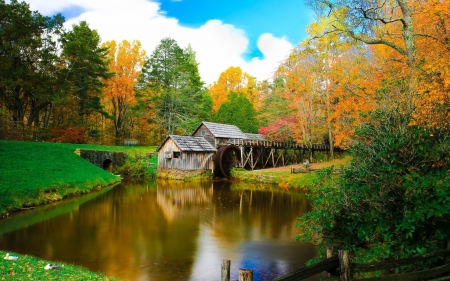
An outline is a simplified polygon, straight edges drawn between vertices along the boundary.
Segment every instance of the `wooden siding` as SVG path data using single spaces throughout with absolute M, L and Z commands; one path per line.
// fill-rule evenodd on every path
M 207 141 L 214 147 L 218 147 L 217 146 L 215 142 L 215 138 L 214 136 L 204 124 L 200 124 L 202 125 L 196 130 L 192 136 L 202 137 Z
M 158 151 L 158 169 L 162 169 L 169 168 L 167 169 L 190 170 L 211 170 L 214 168 L 212 159 L 214 154 L 213 152 L 204 152 L 182 151 L 180 149 L 175 143 L 172 139 L 168 139 L 164 144 Z M 174 152 L 179 155 L 178 158 L 174 158 Z
M 202 137 L 212 145 L 212 146 L 217 148 L 217 147 L 228 144 L 230 140 L 234 140 L 233 138 L 229 138 L 215 137 L 203 123 L 194 133 L 192 136 Z

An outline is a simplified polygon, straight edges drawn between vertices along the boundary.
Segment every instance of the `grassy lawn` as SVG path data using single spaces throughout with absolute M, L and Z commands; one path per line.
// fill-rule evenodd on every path
M 233 176 L 240 180 L 252 182 L 261 182 L 278 184 L 279 187 L 283 189 L 297 189 L 308 190 L 309 188 L 317 178 L 317 173 L 314 172 L 324 168 L 334 166 L 335 169 L 349 164 L 350 159 L 349 157 L 342 158 L 327 162 L 315 163 L 310 164 L 311 173 L 301 173 L 291 174 L 291 168 L 298 168 L 303 166 L 300 164 L 282 167 L 250 171 L 252 170 L 236 169 L 232 171 Z
M 17 260 L 5 260 L 6 251 L 0 251 L 0 280 L 13 280 L 17 281 L 42 280 L 63 280 L 67 281 L 84 280 L 94 280 L 98 281 L 107 280 L 113 281 L 118 279 L 109 278 L 102 274 L 98 273 L 93 273 L 82 267 L 63 263 L 58 263 L 42 260 L 32 256 L 26 255 L 22 255 L 10 252 L 9 254 L 18 258 Z M 58 265 L 60 269 L 44 269 L 48 263 Z
M 86 193 L 120 181 L 119 177 L 113 175 L 78 156 L 74 152 L 76 148 L 119 151 L 124 151 L 131 154 L 143 154 L 153 152 L 156 147 L 138 147 L 86 145 L 29 142 L 7 141 L 0 141 L 0 217 L 12 211 L 61 199 L 69 195 Z

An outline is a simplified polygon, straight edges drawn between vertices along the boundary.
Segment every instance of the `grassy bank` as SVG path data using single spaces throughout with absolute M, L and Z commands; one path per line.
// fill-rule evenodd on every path
M 98 281 L 105 280 L 113 281 L 118 279 L 109 278 L 102 274 L 98 273 L 93 273 L 82 267 L 63 263 L 57 263 L 39 259 L 35 257 L 27 255 L 22 255 L 10 252 L 9 254 L 18 258 L 17 260 L 5 260 L 6 251 L 0 251 L 0 280 L 6 280 L 25 281 L 34 280 L 64 280 L 68 281 L 83 280 L 94 280 Z M 61 268 L 55 269 L 45 269 L 47 264 L 56 264 Z
M 142 154 L 154 151 L 154 147 L 124 147 L 44 143 L 9 141 L 0 141 L 0 217 L 5 215 L 9 212 L 54 201 L 59 200 L 69 195 L 86 193 L 119 182 L 120 178 L 105 171 L 78 156 L 74 152 L 76 148 L 95 149 L 101 150 L 124 151 L 130 154 Z
M 277 184 L 280 188 L 288 190 L 289 189 L 295 189 L 308 190 L 309 188 L 317 178 L 317 174 L 315 171 L 332 166 L 336 169 L 349 164 L 350 159 L 348 156 L 341 159 L 337 159 L 327 162 L 315 163 L 311 163 L 310 166 L 311 173 L 301 173 L 291 174 L 291 168 L 303 167 L 301 164 L 283 167 L 265 169 L 261 170 L 255 170 L 253 171 L 241 169 L 233 169 L 232 173 L 233 177 L 243 181 L 252 182 L 259 182 Z

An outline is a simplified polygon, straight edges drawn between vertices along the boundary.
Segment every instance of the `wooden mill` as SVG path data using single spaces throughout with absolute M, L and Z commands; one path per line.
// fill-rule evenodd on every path
M 194 131 L 190 136 L 169 135 L 157 149 L 158 155 L 158 169 L 197 170 L 212 170 L 215 176 L 230 178 L 230 170 L 234 167 L 240 167 L 251 170 L 282 166 L 293 164 L 302 163 L 306 152 L 311 151 L 329 151 L 329 145 L 313 145 L 313 147 L 308 147 L 302 144 L 281 142 L 273 142 L 265 140 L 263 136 L 259 134 L 255 134 L 243 133 L 236 125 L 223 124 L 208 122 L 202 122 Z

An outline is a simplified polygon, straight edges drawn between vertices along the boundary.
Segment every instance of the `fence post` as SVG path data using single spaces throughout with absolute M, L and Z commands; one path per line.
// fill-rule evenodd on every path
M 449 263 L 450 261 L 450 256 L 447 256 L 446 258 L 446 262 Z M 450 250 L 450 240 L 447 245 L 447 249 Z
M 239 269 L 239 277 L 238 281 L 253 281 L 253 270 L 247 269 Z
M 339 262 L 340 270 L 340 281 L 351 281 L 352 279 L 350 264 L 349 251 L 347 250 L 339 250 L 338 253 Z
M 326 255 L 327 259 L 331 258 L 333 255 L 333 246 L 328 246 L 326 250 Z M 328 276 L 329 277 L 331 277 L 332 274 L 329 271 Z
M 222 260 L 221 271 L 221 281 L 230 281 L 230 260 L 226 260 L 224 259 Z
M 326 253 L 327 259 L 331 258 L 333 255 L 333 246 L 328 246 L 327 249 Z

